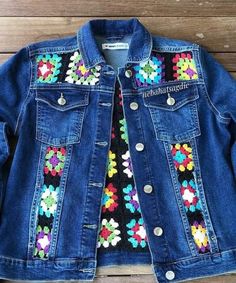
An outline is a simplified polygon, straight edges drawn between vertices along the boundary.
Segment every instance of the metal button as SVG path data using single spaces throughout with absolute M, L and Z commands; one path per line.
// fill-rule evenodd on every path
M 163 233 L 163 229 L 160 227 L 155 227 L 154 230 L 154 234 L 157 236 L 161 236 Z
M 142 151 L 144 148 L 144 144 L 140 143 L 137 143 L 135 147 L 137 151 Z
M 57 101 L 59 105 L 65 105 L 66 104 L 66 100 L 63 96 L 63 93 L 61 93 L 61 95 L 59 99 Z
M 131 102 L 130 104 L 130 108 L 133 110 L 137 110 L 138 108 L 138 103 L 134 102 Z
M 165 274 L 166 279 L 169 280 L 173 280 L 175 277 L 175 273 L 174 272 L 170 270 L 171 271 L 167 271 Z
M 145 188 L 143 188 L 145 193 L 151 193 L 153 189 L 154 188 L 150 185 L 148 184 L 143 187 Z
M 168 92 L 167 104 L 171 106 L 175 104 L 175 99 L 174 98 L 170 96 L 170 95 Z
M 128 79 L 129 78 L 132 76 L 132 71 L 129 69 L 125 71 L 125 75 Z
M 170 105 L 174 105 L 175 103 L 175 99 L 173 97 L 169 97 L 167 100 L 167 104 Z

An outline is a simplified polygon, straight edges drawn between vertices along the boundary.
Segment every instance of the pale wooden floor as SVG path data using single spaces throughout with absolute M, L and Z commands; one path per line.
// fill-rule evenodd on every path
M 77 29 L 89 19 L 98 17 L 107 18 L 126 18 L 136 16 L 153 34 L 175 38 L 189 40 L 200 44 L 207 48 L 226 68 L 236 78 L 236 0 L 210 0 L 206 1 L 198 0 L 136 0 L 131 1 L 123 0 L 115 1 L 101 0 L 97 1 L 93 0 L 39 0 L 0 0 L 0 63 L 4 61 L 11 55 L 25 45 L 31 42 L 40 41 L 45 39 L 61 37 L 75 33 Z M 137 283 L 155 283 L 155 279 L 150 267 L 139 266 L 138 269 L 133 266 L 127 266 L 124 268 L 103 268 L 98 269 L 96 283 L 114 283 L 118 282 Z M 224 275 L 215 277 L 196 280 L 187 282 L 212 283 L 236 283 L 236 275 Z

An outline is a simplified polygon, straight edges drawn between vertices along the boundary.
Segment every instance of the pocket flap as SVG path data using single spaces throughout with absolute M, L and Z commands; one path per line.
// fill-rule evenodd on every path
M 89 104 L 89 93 L 88 91 L 71 89 L 38 89 L 36 92 L 36 100 L 39 101 L 43 102 L 56 109 L 60 111 L 65 111 L 74 108 L 82 106 L 85 106 Z M 65 100 L 58 100 L 62 98 Z M 64 101 L 61 104 L 60 101 Z
M 173 111 L 181 107 L 187 103 L 196 99 L 199 98 L 198 89 L 197 84 L 188 86 L 188 88 L 179 90 L 180 91 L 171 91 L 171 87 L 170 86 L 164 88 L 165 92 L 166 93 L 161 93 L 160 89 L 156 89 L 156 88 L 143 93 L 143 97 L 144 103 L 145 106 L 150 107 L 158 108 L 170 111 Z M 168 103 L 168 98 L 172 98 L 171 99 L 172 104 L 170 106 Z M 168 92 L 168 88 L 169 87 L 170 91 Z

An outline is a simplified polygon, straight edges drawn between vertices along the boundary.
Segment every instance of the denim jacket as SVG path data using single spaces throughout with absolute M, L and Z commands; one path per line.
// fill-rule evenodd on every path
M 125 20 L 91 19 L 78 29 L 75 35 L 35 42 L 23 47 L 0 66 L 0 204 L 0 278 L 16 280 L 94 280 L 97 267 L 120 265 L 151 265 L 157 282 L 180 282 L 198 278 L 236 271 L 236 142 L 236 81 L 226 70 L 204 47 L 192 42 L 153 35 L 147 29 L 136 17 Z M 17 137 L 14 152 L 10 153 L 9 136 Z

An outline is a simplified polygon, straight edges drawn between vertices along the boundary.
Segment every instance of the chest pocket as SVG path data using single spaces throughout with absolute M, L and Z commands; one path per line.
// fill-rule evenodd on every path
M 167 141 L 172 142 L 181 142 L 192 138 L 201 134 L 198 115 L 198 111 L 197 102 L 199 98 L 198 88 L 196 84 L 194 85 L 190 85 L 188 88 L 173 92 L 165 93 L 156 95 L 154 91 L 152 95 L 147 96 L 143 95 L 144 104 L 149 110 L 152 120 L 156 137 L 159 140 Z
M 82 129 L 85 112 L 89 103 L 89 93 L 83 90 L 67 89 L 37 89 L 35 98 L 37 103 L 36 107 L 37 111 L 36 118 L 36 139 L 42 142 L 55 146 L 60 146 L 68 144 L 78 143 L 80 140 Z

